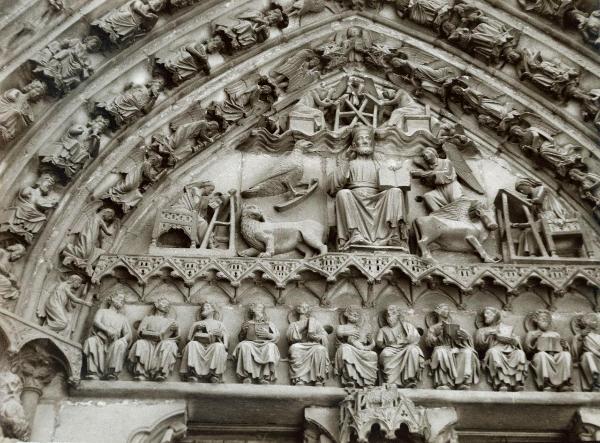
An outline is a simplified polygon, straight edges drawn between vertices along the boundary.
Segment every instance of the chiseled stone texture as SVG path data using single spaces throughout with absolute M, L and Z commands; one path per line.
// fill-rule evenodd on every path
M 0 10 L 0 327 L 0 370 L 16 372 L 24 385 L 19 404 L 20 384 L 3 387 L 17 411 L 30 417 L 31 440 L 89 442 L 300 441 L 326 443 L 336 438 L 345 388 L 384 384 L 384 374 L 395 374 L 404 389 L 394 400 L 432 417 L 417 432 L 427 442 L 492 441 L 505 433 L 510 441 L 584 441 L 597 433 L 600 381 L 582 344 L 596 350 L 593 313 L 600 312 L 600 58 L 600 10 L 595 1 L 557 2 L 553 0 L 459 1 L 281 0 L 15 0 Z M 471 353 L 477 330 L 496 333 L 479 339 L 511 353 L 487 353 L 494 375 L 484 366 L 464 384 L 453 375 L 431 374 L 432 355 L 455 363 L 466 355 L 484 362 L 488 344 Z M 209 371 L 202 383 L 180 363 L 187 341 L 228 342 L 228 360 L 217 343 L 219 373 Z M 524 355 L 519 345 L 533 329 L 532 312 L 550 310 L 553 330 Z M 440 321 L 431 311 L 445 302 L 451 315 L 441 351 L 426 343 L 427 329 Z M 206 301 L 217 310 L 209 319 L 221 322 L 219 331 L 190 331 Z M 556 363 L 547 382 L 530 363 L 535 351 L 550 352 L 542 361 Z M 296 325 L 294 354 L 286 331 L 303 302 L 311 308 Z M 406 324 L 395 330 L 414 344 L 379 332 L 392 328 L 397 305 Z M 503 316 L 496 330 L 480 316 L 487 306 Z M 385 409 L 387 388 L 380 388 L 367 402 Z M 0 419 L 0 440 L 17 433 Z M 442 425 L 434 420 L 440 407 L 453 419 Z M 568 353 L 574 356 L 570 383 Z

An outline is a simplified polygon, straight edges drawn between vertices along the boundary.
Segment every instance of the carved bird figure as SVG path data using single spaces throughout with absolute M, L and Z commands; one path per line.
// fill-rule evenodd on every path
M 269 177 L 241 193 L 242 198 L 249 198 L 275 196 L 289 192 L 294 198 L 303 195 L 305 192 L 294 189 L 300 186 L 304 171 L 304 160 L 302 154 L 303 150 L 313 146 L 312 142 L 305 140 L 298 140 L 295 144 L 293 150 L 284 156 Z

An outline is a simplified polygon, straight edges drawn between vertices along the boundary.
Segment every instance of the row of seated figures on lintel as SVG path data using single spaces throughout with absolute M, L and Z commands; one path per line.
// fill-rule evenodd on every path
M 488 306 L 479 313 L 476 322 L 478 327 L 473 337 L 452 320 L 448 305 L 441 303 L 426 318 L 425 345 L 432 350 L 429 365 L 434 387 L 438 389 L 468 389 L 479 381 L 482 370 L 493 389 L 500 391 L 522 391 L 530 368 L 537 387 L 545 391 L 572 391 L 573 355 L 579 360 L 583 390 L 600 390 L 600 336 L 598 316 L 594 313 L 576 316 L 573 321 L 577 332 L 571 344 L 552 328 L 552 316 L 549 311 L 539 310 L 528 315 L 525 320 L 527 332 L 523 342 L 513 331 L 513 327 L 502 322 L 500 310 Z M 420 346 L 421 330 L 405 320 L 399 306 L 389 305 L 380 316 L 382 325 L 376 335 L 371 332 L 360 309 L 352 306 L 346 308 L 337 327 L 322 324 L 311 312 L 309 305 L 303 302 L 292 311 L 286 335 L 289 343 L 289 371 L 292 384 L 322 386 L 333 372 L 339 376 L 342 385 L 348 387 L 374 386 L 377 382 L 395 384 L 404 388 L 416 388 L 425 367 L 425 356 Z M 177 359 L 181 356 L 180 374 L 183 381 L 221 383 L 227 364 L 230 334 L 211 303 L 205 302 L 200 308 L 198 321 L 191 326 L 186 343 L 180 356 L 178 341 L 180 329 L 176 321 L 169 317 L 171 302 L 162 298 L 155 302 L 154 313 L 143 318 L 137 328 L 137 339 L 131 345 L 133 334 L 128 320 L 121 312 L 124 302 L 124 294 L 116 293 L 109 297 L 109 307 L 97 310 L 92 330 L 83 347 L 86 379 L 117 380 L 124 366 L 128 366 L 135 380 L 164 381 L 172 374 Z M 263 304 L 252 304 L 239 334 L 239 342 L 233 351 L 236 374 L 243 383 L 271 384 L 275 382 L 280 353 L 276 343 L 280 340 L 280 331 L 268 318 Z M 336 350 L 332 366 L 327 345 L 330 332 L 335 336 Z

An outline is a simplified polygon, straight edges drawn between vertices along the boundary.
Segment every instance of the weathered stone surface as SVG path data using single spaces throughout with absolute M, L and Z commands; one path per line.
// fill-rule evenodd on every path
M 0 368 L 15 370 L 24 386 L 21 402 L 34 441 L 70 439 L 138 442 L 215 441 L 376 441 L 396 435 L 413 442 L 493 441 L 503 435 L 511 441 L 584 441 L 595 436 L 598 381 L 597 332 L 600 280 L 600 206 L 598 13 L 592 2 L 508 0 L 504 2 L 426 0 L 385 2 L 353 0 L 254 1 L 134 0 L 128 1 L 35 0 L 8 5 L 0 29 L 0 49 L 4 62 L 0 82 Z M 13 409 L 1 417 L 19 422 L 18 389 L 11 389 Z M 104 434 L 88 423 L 112 423 Z M 392 405 L 397 416 L 385 416 L 383 405 Z

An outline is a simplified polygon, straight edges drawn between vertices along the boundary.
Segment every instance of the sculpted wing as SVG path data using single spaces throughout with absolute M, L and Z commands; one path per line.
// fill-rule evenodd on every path
M 104 203 L 100 200 L 96 200 L 89 203 L 83 208 L 79 217 L 78 218 L 76 223 L 70 228 L 69 233 L 72 234 L 77 234 L 81 232 L 88 226 Z
M 451 142 L 443 143 L 443 148 L 446 154 L 447 158 L 451 160 L 454 167 L 459 178 L 472 189 L 479 194 L 485 194 L 485 191 L 479 180 L 469 165 L 464 158 L 463 154 L 457 145 Z
M 288 183 L 294 186 L 298 184 L 302 178 L 304 170 L 302 162 L 297 162 L 289 158 L 283 161 L 275 169 L 274 173 L 264 180 L 245 191 L 241 192 L 242 197 L 248 198 L 274 196 L 282 194 L 289 190 Z

